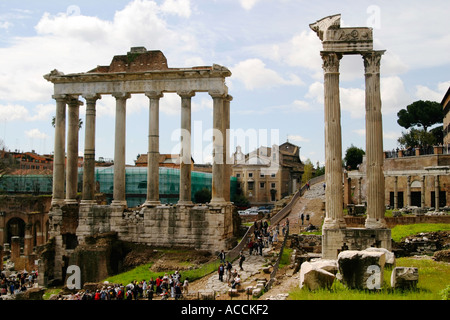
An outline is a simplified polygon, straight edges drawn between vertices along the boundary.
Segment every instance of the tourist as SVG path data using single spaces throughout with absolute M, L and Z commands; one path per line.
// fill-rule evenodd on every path
M 183 293 L 187 294 L 189 291 L 189 280 L 187 277 L 184 281 L 183 286 Z
M 175 286 L 175 300 L 177 300 L 181 298 L 182 296 L 181 283 L 178 282 Z
M 223 264 L 221 263 L 218 269 L 219 281 L 223 282 L 223 277 L 225 269 Z
M 237 287 L 235 286 L 240 286 L 241 284 L 241 280 L 239 274 L 237 274 L 237 275 L 234 279 L 233 283 L 232 284 L 232 289 L 234 289 Z
M 218 257 L 220 261 L 220 262 L 224 264 L 225 262 L 225 253 L 222 249 L 221 251 L 218 256 Z
M 241 271 L 243 271 L 244 270 L 242 265 L 245 260 L 245 257 L 242 251 L 240 253 L 239 266 Z

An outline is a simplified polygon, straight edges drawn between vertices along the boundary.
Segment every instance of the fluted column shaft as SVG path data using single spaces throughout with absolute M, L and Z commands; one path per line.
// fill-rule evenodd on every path
M 83 181 L 82 202 L 86 203 L 94 201 L 95 197 L 95 146 L 96 112 L 96 101 L 102 97 L 99 95 L 85 95 L 86 105 L 85 130 L 84 168 L 83 171 Z
M 227 95 L 223 93 L 210 92 L 210 94 L 213 99 L 213 160 L 212 171 L 213 175 L 212 180 L 212 193 L 211 204 L 216 205 L 225 204 L 224 185 L 223 181 L 224 177 L 224 165 L 223 161 L 224 157 L 224 140 L 223 123 L 222 125 L 224 110 L 224 99 Z
M 53 97 L 56 101 L 55 131 L 54 153 L 53 166 L 53 191 L 52 189 L 53 196 L 52 201 L 52 205 L 60 205 L 64 203 L 64 198 L 65 191 L 64 187 L 65 177 L 65 136 L 66 114 L 66 95 L 54 95 Z
M 160 92 L 149 92 L 145 95 L 149 98 L 149 121 L 148 140 L 147 183 L 147 199 L 145 205 L 148 206 L 160 205 L 159 192 L 159 158 L 160 154 L 159 149 L 159 104 L 160 98 L 164 95 Z
M 425 176 L 422 176 L 421 179 L 421 208 L 425 208 Z
M 439 175 L 436 175 L 435 178 L 435 211 L 439 211 Z
M 82 102 L 78 100 L 78 96 L 71 96 L 68 102 L 68 121 L 67 144 L 67 157 L 66 180 L 66 203 L 71 204 L 77 203 L 76 196 L 77 198 L 78 174 L 78 156 L 79 152 L 78 148 L 79 144 L 79 134 L 78 136 L 79 128 L 79 107 Z
M 191 165 L 192 167 L 191 156 L 191 99 L 196 93 L 192 91 L 188 91 L 186 92 L 180 92 L 178 93 L 181 98 L 181 140 L 180 167 L 180 195 L 178 204 L 183 205 L 188 205 L 192 204 L 191 197 Z
M 410 207 L 411 205 L 411 176 L 407 176 L 407 206 Z
M 394 178 L 394 209 L 398 209 L 398 178 L 396 175 Z
M 126 101 L 131 95 L 127 93 L 116 93 L 112 95 L 116 98 L 115 132 L 115 140 L 114 163 L 114 185 L 112 205 L 123 206 L 127 206 L 125 191 L 125 171 L 126 149 Z
M 365 70 L 366 116 L 366 160 L 367 164 L 366 168 L 367 180 L 367 216 L 365 226 L 371 229 L 386 228 L 386 223 L 384 218 L 385 212 L 385 179 L 383 171 L 384 158 L 383 153 L 383 141 L 382 122 L 381 105 L 380 82 L 380 63 L 381 57 L 384 51 L 371 51 L 363 54 Z
M 223 142 L 224 150 L 223 154 L 224 172 L 224 176 L 223 180 L 224 186 L 224 197 L 225 201 L 230 202 L 230 180 L 232 168 L 231 165 L 232 161 L 230 155 L 230 139 L 229 135 L 230 123 L 230 103 L 232 100 L 232 96 L 227 95 L 223 102 L 223 128 L 222 128 L 224 143 Z
M 326 214 L 323 227 L 325 229 L 338 229 L 345 228 L 345 222 L 343 216 L 342 157 L 341 124 L 339 82 L 339 66 L 342 55 L 332 52 L 321 52 L 323 63 L 324 75 L 325 129 L 325 148 L 326 188 L 325 197 L 326 195 Z

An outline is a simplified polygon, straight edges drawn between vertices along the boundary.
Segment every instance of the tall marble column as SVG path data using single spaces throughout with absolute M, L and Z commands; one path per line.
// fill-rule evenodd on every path
M 83 180 L 82 203 L 89 204 L 95 203 L 95 140 L 96 118 L 96 101 L 102 97 L 96 94 L 90 94 L 84 96 L 86 103 L 85 132 L 84 166 L 83 173 Z
M 395 176 L 394 179 L 394 209 L 397 210 L 398 208 L 398 176 Z
M 224 157 L 224 136 L 222 123 L 224 112 L 224 101 L 226 94 L 219 92 L 210 92 L 210 94 L 213 99 L 213 160 L 212 171 L 213 175 L 212 180 L 212 196 L 210 204 L 215 205 L 222 205 L 226 204 L 224 192 L 224 165 L 223 161 Z
M 342 181 L 343 177 L 342 164 L 341 118 L 340 107 L 339 78 L 339 68 L 342 55 L 337 53 L 321 51 L 321 55 L 323 60 L 324 80 L 325 124 L 325 157 L 326 177 L 325 175 L 326 190 L 325 194 L 326 200 L 326 214 L 323 226 L 323 229 L 341 229 L 346 227 L 345 221 L 343 217 L 343 190 Z
M 146 206 L 156 206 L 160 204 L 159 193 L 159 159 L 160 155 L 159 148 L 159 102 L 161 97 L 163 97 L 163 93 L 154 91 L 155 92 L 147 92 L 146 95 L 149 99 L 149 122 L 148 139 L 147 182 L 147 198 L 144 204 Z
M 436 175 L 435 178 L 435 207 L 435 211 L 439 211 L 439 175 Z
M 410 207 L 411 205 L 411 176 L 407 176 L 407 207 Z
M 126 150 L 126 100 L 132 96 L 128 93 L 114 93 L 113 95 L 116 99 L 115 129 L 115 141 L 114 164 L 114 185 L 112 206 L 127 206 L 125 190 L 125 172 Z
M 55 131 L 54 153 L 53 166 L 53 176 L 52 205 L 60 205 L 64 204 L 65 184 L 65 144 L 66 110 L 66 105 L 67 99 L 66 95 L 54 95 L 53 97 L 56 101 Z
M 384 218 L 385 212 L 385 179 L 383 171 L 384 160 L 381 104 L 380 83 L 380 66 L 381 56 L 386 51 L 371 51 L 362 54 L 364 62 L 365 71 L 366 115 L 366 148 L 367 200 L 367 215 L 365 227 L 369 229 L 375 229 L 386 228 L 386 223 Z
M 422 176 L 421 179 L 421 208 L 425 208 L 425 176 Z
M 78 174 L 78 158 L 79 152 L 78 148 L 79 144 L 79 106 L 82 105 L 82 102 L 78 100 L 78 96 L 70 96 L 68 103 L 68 121 L 67 144 L 67 157 L 66 180 L 66 204 L 77 204 L 76 196 L 77 198 Z
M 223 125 L 222 129 L 224 141 L 223 164 L 224 162 L 224 197 L 225 201 L 230 202 L 230 178 L 232 173 L 232 169 L 231 165 L 232 163 L 232 159 L 230 155 L 230 131 L 229 133 L 230 127 L 230 103 L 233 99 L 231 95 L 227 95 L 224 100 L 223 105 Z
M 191 169 L 192 163 L 191 158 L 191 99 L 196 93 L 192 91 L 186 91 L 178 93 L 181 98 L 181 139 L 180 166 L 180 195 L 178 203 L 180 205 L 188 205 L 192 204 L 191 197 Z

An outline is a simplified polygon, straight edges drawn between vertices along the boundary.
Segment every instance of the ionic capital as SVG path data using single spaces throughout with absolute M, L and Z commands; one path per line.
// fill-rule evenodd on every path
M 213 90 L 215 91 L 210 91 L 208 92 L 211 97 L 214 98 L 219 98 L 223 99 L 227 97 L 227 93 L 221 92 L 223 91 Z
M 59 94 L 55 95 L 52 95 L 52 98 L 58 102 L 62 102 L 66 103 L 67 102 L 67 98 L 68 96 L 64 94 Z
M 386 51 L 382 50 L 384 51 L 370 51 L 361 53 L 363 58 L 365 71 L 365 74 L 376 74 L 380 73 L 380 67 L 381 57 L 384 53 Z
M 94 103 L 98 100 L 102 98 L 100 94 L 86 94 L 84 95 L 83 96 L 83 97 L 86 101 L 88 103 Z
M 195 91 L 189 90 L 183 90 L 176 93 L 182 98 L 190 98 L 196 95 Z
M 339 53 L 322 51 L 320 52 L 323 62 L 323 63 L 322 67 L 325 73 L 339 73 L 340 61 L 342 58 L 342 54 Z
M 165 95 L 160 91 L 148 91 L 150 92 L 145 92 L 145 95 L 150 99 L 159 99 Z
M 131 94 L 130 93 L 120 92 L 115 92 L 117 93 L 112 93 L 112 96 L 119 100 L 125 100 L 130 98 L 131 96 Z
M 67 95 L 66 97 L 68 105 L 71 107 L 78 107 L 83 105 L 84 104 L 83 102 L 79 100 L 79 96 L 77 95 Z

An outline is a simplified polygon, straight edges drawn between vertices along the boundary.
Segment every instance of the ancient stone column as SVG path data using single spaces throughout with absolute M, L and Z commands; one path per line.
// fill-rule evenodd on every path
M 68 101 L 68 121 L 67 144 L 67 157 L 66 180 L 66 204 L 77 204 L 76 196 L 77 198 L 78 174 L 78 159 L 79 151 L 78 153 L 79 137 L 78 133 L 79 131 L 79 106 L 82 105 L 82 102 L 78 100 L 78 96 L 71 96 Z
M 439 175 L 436 175 L 435 178 L 435 211 L 439 211 Z
M 180 184 L 179 191 L 180 195 L 178 203 L 180 205 L 192 205 L 191 196 L 191 169 L 192 163 L 191 158 L 191 99 L 196 93 L 192 91 L 184 91 L 177 94 L 181 97 L 181 139 L 180 164 Z
M 66 111 L 66 95 L 54 95 L 53 97 L 56 101 L 55 131 L 54 155 L 53 164 L 53 190 L 52 205 L 62 205 L 64 202 L 64 198 L 65 190 L 64 186 L 65 178 L 65 133 Z
M 359 177 L 358 182 L 358 190 L 359 194 L 358 195 L 358 204 L 362 204 L 362 177 Z
M 230 202 L 230 178 L 232 173 L 232 169 L 231 165 L 233 161 L 230 155 L 230 131 L 229 133 L 230 127 L 230 103 L 233 99 L 231 95 L 227 95 L 224 100 L 223 105 L 223 127 L 222 129 L 224 141 L 224 151 L 223 155 L 224 171 L 224 197 L 225 201 Z
M 384 160 L 381 104 L 380 83 L 380 64 L 381 56 L 386 51 L 370 51 L 362 54 L 365 68 L 366 100 L 366 145 L 367 205 L 367 216 L 365 226 L 369 229 L 373 229 L 386 228 L 386 223 L 384 218 L 385 212 L 385 179 L 383 171 Z
M 394 208 L 395 210 L 398 209 L 398 178 L 396 175 L 394 178 Z
M 164 95 L 160 92 L 153 91 L 155 92 L 147 92 L 146 95 L 149 99 L 149 122 L 148 139 L 147 182 L 147 198 L 144 204 L 146 206 L 155 206 L 160 204 L 159 195 L 159 159 L 160 155 L 159 148 L 159 104 L 160 98 Z
M 346 227 L 345 221 L 343 217 L 343 213 L 342 160 L 341 123 L 339 83 L 339 68 L 342 55 L 337 53 L 321 51 L 323 62 L 324 77 L 325 127 L 325 156 L 326 178 L 325 176 L 326 190 L 325 194 L 326 200 L 326 214 L 323 226 L 323 229 L 341 229 Z
M 411 176 L 407 176 L 407 206 L 410 207 L 411 205 Z
M 115 131 L 115 141 L 114 164 L 114 185 L 112 206 L 127 206 L 125 190 L 125 171 L 126 149 L 126 100 L 132 96 L 128 93 L 114 93 L 113 95 L 116 99 Z
M 421 179 L 421 208 L 425 208 L 425 176 L 422 176 Z
M 83 180 L 82 203 L 87 204 L 91 204 L 95 203 L 95 140 L 96 118 L 96 101 L 102 97 L 96 94 L 90 94 L 84 96 L 86 103 L 85 132 L 84 166 L 83 171 Z
M 219 92 L 210 92 L 210 94 L 213 99 L 213 156 L 212 174 L 212 197 L 210 203 L 212 205 L 222 205 L 226 204 L 224 192 L 224 165 L 223 161 L 224 157 L 224 139 L 223 124 L 222 124 L 224 112 L 224 101 L 226 94 Z

